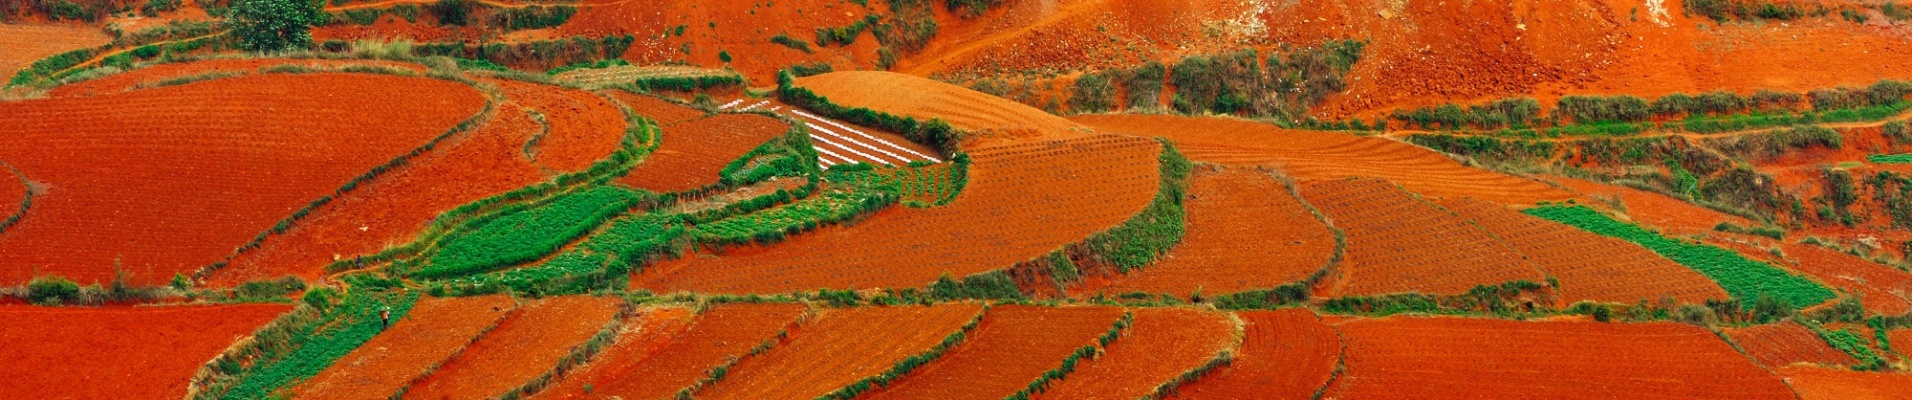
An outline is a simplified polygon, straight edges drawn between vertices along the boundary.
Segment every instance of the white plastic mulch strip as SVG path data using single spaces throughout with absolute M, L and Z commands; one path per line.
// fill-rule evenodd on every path
M 740 109 L 737 111 L 741 112 L 744 111 L 748 111 L 764 105 L 769 104 L 769 101 L 765 100 L 767 101 L 762 101 Z
M 869 150 L 884 154 L 901 161 L 906 164 L 913 161 L 906 157 L 900 156 L 894 153 L 860 141 L 839 134 L 835 132 L 813 123 L 806 123 L 806 125 L 815 131 L 824 133 L 835 138 L 860 146 Z
M 837 159 L 838 160 L 845 164 L 853 164 L 855 161 L 820 147 L 815 148 L 820 154 L 819 160 L 825 159 L 825 156 Z
M 728 109 L 737 105 L 744 101 L 743 99 L 737 99 L 722 105 L 718 109 Z
M 813 134 L 810 135 L 813 142 L 818 142 L 835 147 L 840 150 L 859 156 L 864 160 L 873 161 L 887 165 L 894 165 L 892 163 L 832 141 L 824 137 Z M 824 150 L 820 147 L 818 147 L 819 151 Z
M 792 109 L 791 112 L 800 116 L 821 122 L 868 139 L 903 151 L 934 162 L 942 162 L 942 160 L 932 156 L 921 153 L 874 136 L 832 120 L 830 120 L 796 109 Z

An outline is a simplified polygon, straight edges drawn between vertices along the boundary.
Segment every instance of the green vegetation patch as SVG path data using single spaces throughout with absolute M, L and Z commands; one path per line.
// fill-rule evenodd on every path
M 286 332 L 285 336 L 275 335 L 260 337 L 255 340 L 281 342 L 279 346 L 261 347 L 262 355 L 251 365 L 241 365 L 222 358 L 222 364 L 213 367 L 238 378 L 229 390 L 217 395 L 218 399 L 252 399 L 267 398 L 276 390 L 315 375 L 383 331 L 384 325 L 379 313 L 389 308 L 393 320 L 402 320 L 417 300 L 417 293 L 379 293 L 355 291 L 347 294 L 342 302 L 317 319 Z M 209 390 L 203 394 L 216 394 Z
M 1893 164 L 1912 163 L 1912 153 L 1902 153 L 1900 154 L 1875 154 L 1867 156 L 1867 160 L 1872 163 L 1879 164 Z
M 895 203 L 899 198 L 896 194 L 879 190 L 848 188 L 832 188 L 819 195 L 774 208 L 699 225 L 689 231 L 690 236 L 704 243 L 731 245 L 758 243 L 765 244 L 779 242 L 789 235 L 818 228 L 829 224 L 847 221 L 855 217 Z
M 1790 274 L 1769 264 L 1748 259 L 1732 251 L 1709 245 L 1692 243 L 1663 236 L 1634 224 L 1617 221 L 1599 212 L 1583 206 L 1551 205 L 1525 210 L 1527 214 L 1570 225 L 1592 232 L 1633 242 L 1712 278 L 1738 300 L 1751 301 L 1763 296 L 1769 296 L 1795 306 L 1819 304 L 1834 297 L 1834 293 L 1825 287 L 1804 278 Z
M 429 278 L 444 278 L 482 272 L 539 259 L 612 217 L 620 214 L 643 198 L 639 193 L 609 185 L 566 193 L 539 205 L 513 204 L 491 215 L 489 219 L 468 225 L 469 229 L 451 234 L 444 241 L 443 247 L 430 257 L 428 265 L 415 272 L 414 276 Z

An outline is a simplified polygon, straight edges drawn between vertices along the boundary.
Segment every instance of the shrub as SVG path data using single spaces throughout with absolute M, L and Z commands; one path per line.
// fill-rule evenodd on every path
M 1073 86 L 1073 91 L 1069 99 L 1069 107 L 1077 113 L 1099 113 L 1111 111 L 1115 108 L 1115 90 L 1108 73 L 1086 73 L 1076 80 Z
M 451 26 L 463 26 L 470 23 L 470 13 L 473 2 L 469 0 L 438 0 L 428 6 L 426 10 L 433 15 L 440 25 Z
M 975 18 L 986 12 L 990 8 L 1002 2 L 1004 0 L 945 0 L 945 4 L 949 11 L 955 13 L 964 18 Z
M 1122 86 L 1128 89 L 1128 99 L 1131 110 L 1151 111 L 1160 109 L 1162 105 L 1159 100 L 1164 88 L 1167 70 L 1164 65 L 1156 61 L 1152 61 L 1132 70 L 1126 76 L 1125 82 Z
M 770 40 L 771 42 L 777 44 L 793 49 L 799 50 L 809 54 L 813 52 L 808 43 L 795 39 L 784 34 L 779 34 L 774 36 Z M 729 62 L 728 57 L 723 60 Z
M 29 281 L 27 288 L 27 297 L 31 303 L 41 305 L 57 305 L 75 303 L 80 300 L 81 288 L 78 284 L 63 277 L 50 275 L 36 277 Z
M 860 34 L 871 26 L 879 23 L 881 19 L 879 15 L 871 14 L 844 27 L 820 27 L 816 29 L 817 38 L 816 42 L 818 46 L 827 47 L 834 45 L 846 46 L 852 44 Z
M 310 46 L 313 41 L 309 29 L 323 18 L 319 9 L 314 3 L 302 0 L 236 0 L 226 16 L 226 23 L 242 49 L 260 52 L 271 52 Z
M 501 18 L 505 21 L 493 22 L 497 26 L 502 26 L 509 30 L 520 30 L 550 28 L 562 25 L 575 15 L 577 7 L 569 5 L 547 5 L 545 6 L 530 6 L 514 8 L 502 8 L 500 13 L 496 14 L 494 18 Z
M 789 70 L 797 77 L 804 77 L 822 74 L 832 72 L 834 67 L 830 64 L 826 62 L 815 62 L 806 64 L 799 64 L 791 66 Z
M 180 5 L 180 0 L 148 0 L 145 4 L 140 7 L 141 14 L 148 17 L 155 17 L 160 12 L 169 12 L 177 9 Z
M 875 36 L 884 46 L 905 52 L 914 52 L 922 49 L 939 30 L 930 0 L 890 0 L 891 17 L 889 21 L 876 24 L 874 30 Z
M 929 286 L 929 297 L 945 301 L 963 299 L 1009 300 L 1023 298 L 1020 290 L 1012 278 L 1002 271 L 992 271 L 969 276 L 957 281 L 947 273 Z
M 1908 129 L 1907 123 L 1903 121 L 1891 121 L 1882 126 L 1882 135 L 1890 142 L 1895 145 L 1903 145 L 1912 144 L 1912 129 Z
M 279 301 L 288 295 L 305 289 L 306 285 L 304 281 L 296 277 L 290 276 L 271 280 L 243 282 L 235 290 L 235 298 L 246 301 Z
M 1609 97 L 1597 96 L 1565 96 L 1559 100 L 1555 112 L 1556 116 L 1563 117 L 1580 124 L 1614 122 L 1639 122 L 1647 120 L 1651 113 L 1651 108 L 1642 98 L 1622 95 Z

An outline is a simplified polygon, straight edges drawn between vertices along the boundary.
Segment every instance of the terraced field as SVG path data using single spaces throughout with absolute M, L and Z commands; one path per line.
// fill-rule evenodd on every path
M 773 118 L 749 114 L 722 114 L 697 119 L 664 127 L 662 144 L 645 161 L 616 182 L 632 187 L 663 193 L 691 190 L 717 183 L 721 171 L 729 163 L 768 141 L 782 136 L 790 129 L 788 125 Z
M 1057 308 L 1009 305 L 992 307 L 969 339 L 937 360 L 914 371 L 897 382 L 863 397 L 871 399 L 1001 399 L 1017 393 L 1046 372 L 1056 369 L 1070 353 L 1086 345 L 1091 345 L 1122 317 L 1123 310 L 1113 307 L 1079 307 Z
M 1304 199 L 1318 208 L 1347 236 L 1347 252 L 1342 266 L 1315 288 L 1316 292 L 1329 296 L 1370 295 L 1411 292 L 1452 294 L 1464 292 L 1478 285 L 1492 285 L 1510 281 L 1544 282 L 1544 277 L 1534 264 L 1474 224 L 1423 201 L 1385 181 L 1369 179 L 1302 182 L 1301 189 Z
M 456 356 L 445 361 L 429 375 L 413 381 L 402 392 L 405 398 L 425 399 L 491 397 L 505 395 L 553 368 L 575 348 L 600 332 L 619 312 L 621 299 L 576 296 L 541 300 L 524 305 Z
M 1517 250 L 1546 274 L 1561 281 L 1560 294 L 1567 302 L 1583 300 L 1620 303 L 1669 299 L 1688 304 L 1702 304 L 1708 300 L 1723 300 L 1729 297 L 1726 292 L 1705 276 L 1632 243 L 1591 233 L 1577 228 L 1529 216 L 1499 205 L 1470 199 L 1444 199 L 1438 204 L 1460 216 L 1469 219 Z
M 1037 398 L 1058 399 L 1111 398 L 1139 398 L 1152 394 L 1159 384 L 1170 381 L 1233 348 L 1235 327 L 1225 316 L 1215 312 L 1177 308 L 1132 309 L 1134 323 L 1121 337 L 1105 347 L 1101 355 L 1079 364 L 1074 371 L 1039 394 Z
M 1785 322 L 1744 328 L 1727 329 L 1723 333 L 1748 355 L 1771 370 L 1796 364 L 1804 364 L 1830 366 L 1849 366 L 1857 364 L 1857 360 L 1833 347 L 1811 330 L 1796 323 Z
M 1295 398 L 1312 396 L 1334 377 L 1342 353 L 1342 342 L 1338 333 L 1312 312 L 1301 309 L 1286 309 L 1273 311 L 1240 312 L 1235 315 L 1244 322 L 1244 339 L 1232 362 L 1212 375 L 1198 379 L 1179 389 L 1177 398 L 1198 399 L 1232 399 L 1262 397 Z
M 1303 280 L 1326 267 L 1336 249 L 1334 233 L 1294 196 L 1288 187 L 1265 172 L 1231 169 L 1217 172 L 1198 172 L 1192 176 L 1188 209 L 1188 232 L 1181 243 L 1164 259 L 1103 288 L 1088 284 L 1075 290 L 1084 294 L 1102 290 L 1119 293 L 1139 291 L 1187 296 L 1198 290 L 1213 294 L 1268 288 Z
M 201 365 L 291 307 L 280 304 L 199 306 L 70 308 L 0 305 L 0 340 L 10 344 L 0 348 L 0 371 L 11 377 L 9 382 L 31 382 L 35 384 L 0 384 L 0 398 L 180 398 L 186 395 L 189 382 Z
M 504 296 L 487 296 L 483 297 L 425 299 L 418 302 L 407 316 L 325 370 L 299 386 L 293 392 L 297 398 L 320 399 L 343 399 L 389 397 L 404 390 L 410 385 L 432 373 L 449 359 L 457 356 L 514 313 L 518 305 L 514 300 Z
M 779 343 L 778 336 L 790 332 L 802 332 L 802 321 L 808 309 L 798 304 L 739 304 L 713 307 L 678 326 L 657 326 L 624 332 L 615 345 L 604 353 L 598 361 L 572 374 L 549 390 L 540 394 L 539 398 L 660 398 L 672 396 L 706 378 L 711 370 L 743 358 L 763 343 Z
M 948 304 L 937 306 L 905 306 L 828 310 L 773 351 L 739 362 L 726 377 L 692 394 L 698 398 L 721 399 L 812 399 L 883 371 L 905 358 L 927 350 L 981 315 L 983 307 L 973 304 Z

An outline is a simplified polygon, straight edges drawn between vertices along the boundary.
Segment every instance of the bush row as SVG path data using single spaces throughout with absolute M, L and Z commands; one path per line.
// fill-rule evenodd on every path
M 1193 164 L 1179 152 L 1171 142 L 1159 139 L 1163 148 L 1159 156 L 1160 184 L 1158 192 L 1150 204 L 1122 224 L 1088 238 L 1083 242 L 1095 260 L 1113 265 L 1121 273 L 1149 264 L 1180 241 L 1185 231 L 1185 215 L 1184 202 L 1188 188 L 1188 178 Z
M 1104 348 L 1119 338 L 1122 333 L 1133 324 L 1133 312 L 1125 312 L 1124 316 L 1119 320 L 1103 335 L 1097 338 L 1097 343 L 1085 345 L 1066 357 L 1058 367 L 1045 372 L 1022 390 L 1005 398 L 1011 400 L 1028 400 L 1045 391 L 1053 381 L 1062 379 L 1072 372 L 1078 364 L 1085 358 L 1093 359 L 1100 354 L 1099 348 Z
M 769 39 L 772 43 L 777 44 L 806 53 L 811 53 L 813 52 L 808 43 L 798 39 L 796 39 L 784 34 L 778 34 Z
M 635 79 L 632 83 L 633 87 L 646 91 L 660 90 L 690 91 L 713 88 L 741 86 L 744 82 L 743 77 L 734 73 L 718 75 L 681 76 L 644 77 Z
M 963 134 L 940 119 L 924 121 L 859 107 L 846 107 L 831 102 L 826 98 L 807 89 L 795 85 L 795 76 L 788 71 L 781 71 L 779 75 L 778 90 L 780 99 L 794 106 L 805 108 L 821 115 L 855 124 L 864 125 L 899 133 L 912 141 L 932 147 L 945 156 L 953 155 Z
M 871 13 L 864 18 L 842 27 L 820 27 L 816 29 L 816 44 L 821 47 L 840 46 L 847 46 L 853 43 L 862 32 L 881 22 L 881 16 Z
M 412 55 L 417 57 L 442 56 L 467 59 L 484 60 L 499 64 L 516 66 L 527 65 L 534 66 L 533 70 L 546 70 L 560 66 L 607 59 L 620 58 L 625 51 L 635 40 L 634 36 L 626 34 L 594 38 L 582 36 L 558 39 L 508 43 L 498 42 L 480 42 L 476 43 L 452 42 L 422 43 L 412 47 Z

